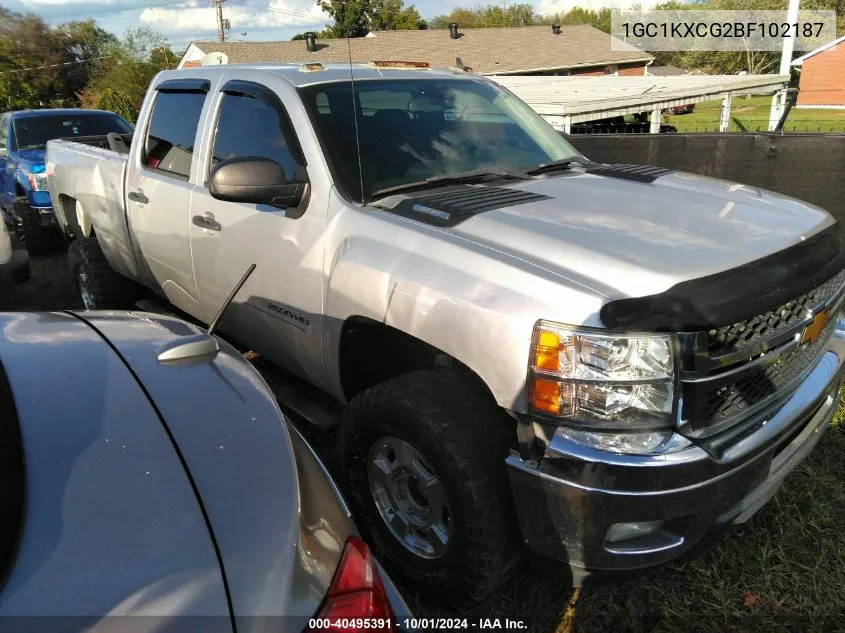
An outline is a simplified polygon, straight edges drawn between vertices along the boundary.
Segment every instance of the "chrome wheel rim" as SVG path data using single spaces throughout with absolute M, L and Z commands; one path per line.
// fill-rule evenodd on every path
M 377 510 L 391 533 L 407 550 L 424 559 L 437 559 L 446 554 L 451 538 L 451 513 L 441 481 L 435 472 L 412 445 L 398 438 L 385 437 L 378 440 L 370 450 L 368 461 L 368 476 L 370 488 Z
M 84 309 L 89 310 L 96 309 L 94 298 L 88 284 L 88 278 L 86 273 L 80 270 L 77 275 L 79 293 L 83 303 Z

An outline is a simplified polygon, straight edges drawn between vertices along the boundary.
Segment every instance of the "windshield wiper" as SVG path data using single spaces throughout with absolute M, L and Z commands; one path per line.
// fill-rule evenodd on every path
M 526 180 L 530 177 L 524 172 L 504 169 L 486 168 L 453 174 L 431 177 L 421 180 L 375 190 L 371 194 L 371 199 L 384 196 L 451 184 L 471 184 L 496 179 Z
M 589 165 L 589 162 L 579 158 L 568 158 L 546 163 L 542 163 L 533 168 L 526 170 L 525 173 L 529 175 L 536 175 L 549 172 L 569 169 L 574 165 Z

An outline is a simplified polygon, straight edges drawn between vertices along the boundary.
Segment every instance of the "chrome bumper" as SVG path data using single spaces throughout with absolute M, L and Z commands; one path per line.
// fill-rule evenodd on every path
M 840 317 L 822 356 L 798 389 L 772 414 L 748 426 L 728 447 L 715 450 L 705 441 L 663 455 L 623 455 L 589 448 L 558 435 L 552 437 L 541 463 L 527 462 L 514 453 L 506 459 L 524 541 L 530 549 L 569 565 L 574 583 L 582 584 L 587 577 L 640 572 L 691 553 L 721 525 L 744 522 L 774 496 L 788 474 L 809 455 L 837 410 L 845 355 L 845 321 Z M 650 526 L 650 533 L 621 540 L 608 538 L 610 529 L 620 525 Z

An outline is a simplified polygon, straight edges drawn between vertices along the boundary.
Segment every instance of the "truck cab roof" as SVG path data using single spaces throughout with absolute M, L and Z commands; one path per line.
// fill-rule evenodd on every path
M 44 108 L 40 109 L 29 109 L 7 112 L 14 118 L 36 117 L 44 114 L 55 115 L 72 115 L 76 116 L 80 115 L 84 116 L 99 115 L 114 115 L 115 113 L 109 111 L 103 110 L 76 108 Z
M 208 78 L 217 77 L 222 73 L 248 70 L 261 71 L 284 78 L 296 87 L 350 80 L 350 67 L 355 81 L 386 79 L 436 78 L 443 79 L 468 76 L 459 69 L 420 67 L 413 67 L 414 62 L 384 62 L 362 63 L 313 63 L 305 61 L 301 63 L 284 63 L 229 64 L 225 65 L 197 67 L 170 71 L 163 71 L 160 76 L 161 81 L 189 76 Z

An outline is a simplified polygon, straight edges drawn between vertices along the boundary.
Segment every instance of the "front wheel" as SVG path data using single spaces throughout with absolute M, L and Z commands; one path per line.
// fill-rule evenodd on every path
M 15 200 L 13 207 L 13 216 L 15 223 L 15 234 L 20 244 L 26 248 L 31 255 L 44 255 L 50 252 L 52 244 L 52 233 L 49 228 L 41 225 L 39 211 L 31 208 L 27 197 L 20 197 Z
M 442 370 L 421 370 L 371 388 L 354 398 L 347 408 L 340 438 L 343 473 L 347 474 L 351 501 L 360 527 L 391 575 L 414 585 L 415 590 L 437 599 L 465 605 L 482 600 L 504 581 L 517 559 L 516 521 L 504 462 L 508 447 L 500 410 L 464 382 L 457 372 Z

